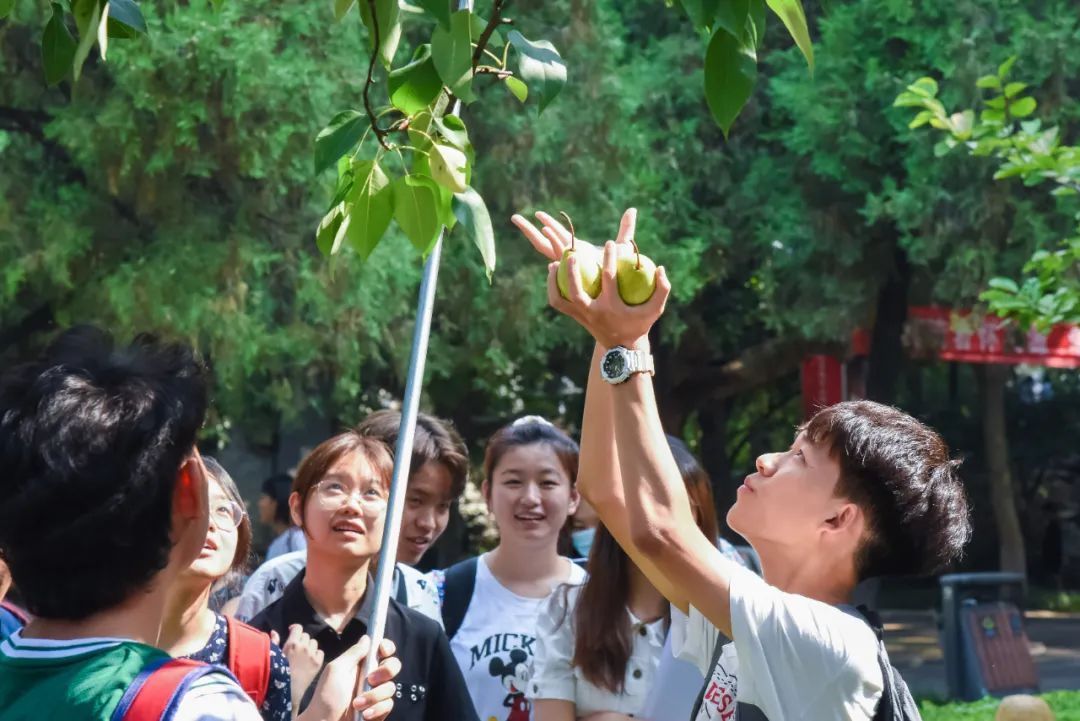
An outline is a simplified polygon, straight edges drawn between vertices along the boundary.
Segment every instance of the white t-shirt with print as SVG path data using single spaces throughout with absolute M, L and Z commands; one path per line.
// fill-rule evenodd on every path
M 717 663 L 712 663 L 719 631 L 693 606 L 688 616 L 673 609 L 672 643 L 676 656 L 693 664 L 708 678 L 701 707 L 694 721 L 819 721 L 826 719 L 871 721 L 883 689 L 883 679 L 878 660 L 878 640 L 873 631 L 854 609 L 845 609 L 774 588 L 748 570 L 734 569 L 731 581 L 730 595 L 733 642 L 725 645 Z
M 525 695 L 533 672 L 538 620 L 550 597 L 532 598 L 517 595 L 502 585 L 490 572 L 485 556 L 478 559 L 474 591 L 459 630 L 451 640 L 451 648 L 462 671 L 480 721 L 529 721 L 532 717 L 532 704 Z M 570 571 L 567 583 L 580 586 L 586 576 L 584 570 L 565 559 Z
M 575 613 L 581 593 L 581 587 L 557 588 L 539 617 L 533 680 L 529 685 L 527 695 L 532 700 L 548 699 L 569 701 L 575 704 L 575 713 L 578 718 L 601 712 L 614 712 L 630 716 L 640 716 L 655 681 L 668 630 L 668 620 L 664 618 L 645 624 L 627 608 L 631 631 L 631 651 L 625 671 L 624 688 L 618 693 L 590 683 L 573 663 L 576 640 L 576 624 Z

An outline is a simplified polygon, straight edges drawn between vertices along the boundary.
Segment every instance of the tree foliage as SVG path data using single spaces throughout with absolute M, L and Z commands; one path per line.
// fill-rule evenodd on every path
M 1036 98 L 1025 94 L 1028 84 L 1010 80 L 1010 72 L 1017 58 L 1013 56 L 999 66 L 996 73 L 980 77 L 975 86 L 986 91 L 979 114 L 971 109 L 950 113 L 938 98 L 938 84 L 930 77 L 920 78 L 896 99 L 894 106 L 920 109 L 908 126 L 914 128 L 928 125 L 946 134 L 935 146 L 935 155 L 944 156 L 956 147 L 962 147 L 975 157 L 991 157 L 1000 163 L 993 179 L 1020 178 L 1028 188 L 1048 182 L 1054 185 L 1051 195 L 1064 200 L 1061 204 L 1077 223 L 1076 234 L 1059 242 L 1058 249 L 1038 249 L 1022 268 L 1026 276 L 1019 282 L 1005 276 L 989 279 L 989 288 L 980 295 L 994 313 L 1015 321 L 1021 329 L 1037 324 L 1044 333 L 1052 324 L 1080 322 L 1080 209 L 1074 199 L 1080 194 L 1080 147 L 1062 144 L 1059 125 L 1045 127 L 1041 119 L 1032 117 L 1037 107 Z

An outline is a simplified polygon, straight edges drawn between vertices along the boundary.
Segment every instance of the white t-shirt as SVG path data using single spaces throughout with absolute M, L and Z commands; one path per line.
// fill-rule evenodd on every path
M 527 693 L 530 700 L 549 699 L 565 700 L 574 703 L 576 716 L 581 717 L 598 712 L 615 712 L 631 716 L 639 715 L 654 683 L 667 632 L 667 619 L 662 619 L 644 624 L 627 608 L 630 621 L 632 647 L 624 678 L 625 688 L 620 694 L 590 683 L 573 664 L 576 625 L 574 614 L 581 591 L 580 586 L 564 590 L 560 588 L 551 596 L 539 618 L 537 634 L 534 676 Z
M 265 562 L 248 578 L 240 597 L 235 616 L 239 620 L 248 621 L 276 600 L 281 597 L 286 587 L 306 565 L 306 550 L 284 554 Z M 405 564 L 399 563 L 395 567 L 393 596 L 398 599 L 400 593 L 404 593 L 407 606 L 442 624 L 441 613 L 437 590 L 424 574 Z
M 714 666 L 713 658 L 719 631 L 693 606 L 688 616 L 673 610 L 672 642 L 676 656 L 693 664 L 704 674 L 709 674 L 702 705 L 695 721 L 820 721 L 827 719 L 871 721 L 884 686 L 878 659 L 878 640 L 873 631 L 854 609 L 844 609 L 774 588 L 748 570 L 738 568 L 732 574 L 730 596 L 733 643 L 726 644 Z
M 451 640 L 451 648 L 463 674 L 480 721 L 531 721 L 532 705 L 525 694 L 533 674 L 533 661 L 536 651 L 538 617 L 551 596 L 532 598 L 517 595 L 502 585 L 491 573 L 485 557 L 481 556 L 478 563 L 474 591 L 459 630 Z M 580 586 L 586 576 L 584 570 L 565 559 L 570 571 L 567 583 Z

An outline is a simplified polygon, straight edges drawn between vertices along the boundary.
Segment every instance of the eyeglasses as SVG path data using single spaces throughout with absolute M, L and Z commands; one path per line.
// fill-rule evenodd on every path
M 353 496 L 357 497 L 360 506 L 365 510 L 373 513 L 382 511 L 386 506 L 387 500 L 382 490 L 377 487 L 371 486 L 356 488 L 338 480 L 329 479 L 318 482 L 315 486 L 313 495 L 320 506 L 327 510 L 334 510 L 344 507 Z
M 246 514 L 244 508 L 239 504 L 230 500 L 211 502 L 210 516 L 211 520 L 216 527 L 223 530 L 236 530 L 242 522 Z

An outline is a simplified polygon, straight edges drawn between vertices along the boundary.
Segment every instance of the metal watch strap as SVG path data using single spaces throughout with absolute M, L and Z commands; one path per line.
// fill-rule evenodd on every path
M 641 373 L 647 373 L 654 376 L 654 363 L 652 354 L 646 351 L 640 350 L 633 350 L 627 349 L 626 354 L 627 355 L 628 369 L 630 374 Z

